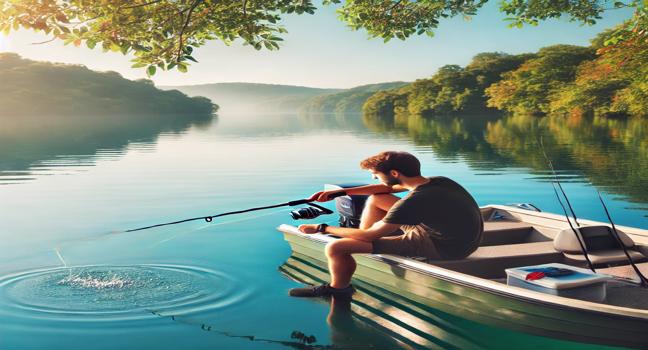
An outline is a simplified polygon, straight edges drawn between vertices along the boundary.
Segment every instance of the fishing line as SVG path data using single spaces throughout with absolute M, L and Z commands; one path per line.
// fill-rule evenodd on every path
M 80 238 L 65 242 L 53 248 L 61 262 L 67 267 L 67 265 L 60 251 L 61 246 L 72 244 L 77 244 L 83 241 L 93 241 L 107 238 L 113 235 L 134 232 L 154 228 L 182 223 L 200 220 L 204 220 L 210 224 L 214 218 L 230 215 L 239 214 L 255 211 L 281 207 L 286 206 L 294 206 L 308 203 L 309 207 L 292 211 L 291 216 L 295 219 L 311 219 L 323 214 L 330 214 L 334 212 L 329 209 L 313 203 L 315 200 L 305 199 L 301 199 L 273 205 L 272 205 L 227 212 L 218 214 L 191 218 L 164 223 L 126 230 L 114 230 L 98 236 L 85 238 Z M 280 212 L 290 210 L 288 209 L 281 210 L 248 218 L 223 222 L 214 225 L 220 225 L 243 221 L 274 214 Z M 172 240 L 181 234 L 191 233 L 205 228 L 212 225 L 205 225 L 188 232 L 180 233 L 154 244 L 153 246 Z M 341 191 L 328 196 L 331 199 L 341 196 L 346 195 L 346 192 Z
M 66 262 L 61 253 L 58 247 L 55 247 L 54 250 L 62 264 L 63 264 L 63 266 L 67 268 L 68 267 Z
M 164 239 L 149 246 L 151 248 L 161 244 L 165 243 L 174 239 L 180 236 L 196 232 L 211 227 L 229 224 L 240 222 L 247 221 L 255 219 L 262 217 L 274 215 L 283 212 L 290 211 L 290 208 L 280 210 L 249 217 L 216 223 L 217 224 L 209 224 L 203 225 L 193 230 L 180 232 L 168 238 Z
M 224 225 L 256 219 L 260 217 L 268 216 L 291 210 L 290 208 L 280 210 L 249 217 L 211 224 L 203 225 L 193 230 L 177 233 L 170 237 L 150 245 L 146 248 L 152 248 L 172 240 L 182 235 L 196 232 L 210 227 Z M 52 248 L 63 265 L 63 266 L 67 268 L 69 267 L 61 252 L 61 247 L 79 243 L 82 242 L 87 242 L 94 241 L 125 233 L 127 231 L 113 231 L 94 237 L 77 239 L 63 243 L 53 248 Z

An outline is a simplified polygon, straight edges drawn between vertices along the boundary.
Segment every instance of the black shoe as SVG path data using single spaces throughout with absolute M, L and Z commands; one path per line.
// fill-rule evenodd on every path
M 348 287 L 340 289 L 331 287 L 329 284 L 325 284 L 321 285 L 302 288 L 293 288 L 289 290 L 289 295 L 295 297 L 326 297 L 330 296 L 341 297 L 350 297 L 354 293 L 354 289 L 350 284 Z

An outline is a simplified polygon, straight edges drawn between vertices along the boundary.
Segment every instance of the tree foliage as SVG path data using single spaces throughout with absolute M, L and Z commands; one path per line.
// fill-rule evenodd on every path
M 499 80 L 502 73 L 515 69 L 532 55 L 512 55 L 495 52 L 493 53 L 482 53 L 475 56 L 470 64 L 464 68 L 457 65 L 448 65 L 441 67 L 437 73 L 428 79 L 420 79 L 394 92 L 377 94 L 366 101 L 364 112 L 370 114 L 374 113 L 403 118 L 407 115 L 421 116 L 444 115 L 458 112 L 475 113 L 488 111 L 484 90 L 493 83 Z M 385 113 L 385 109 L 392 105 L 400 108 Z M 398 103 L 382 101 L 384 99 L 404 100 Z
M 538 58 L 526 62 L 517 70 L 505 74 L 502 80 L 487 89 L 489 106 L 515 113 L 529 114 L 580 115 L 609 116 L 648 116 L 648 63 L 648 41 L 635 39 L 623 41 L 612 47 L 604 47 L 604 40 L 618 29 L 606 30 L 592 40 L 591 48 L 565 47 L 551 47 L 540 50 Z M 592 50 L 597 50 L 599 56 L 593 56 Z
M 134 66 L 144 68 L 150 76 L 160 69 L 175 69 L 186 72 L 191 61 L 196 62 L 192 51 L 212 40 L 219 40 L 227 44 L 239 39 L 257 49 L 277 50 L 286 30 L 280 23 L 285 14 L 313 14 L 317 8 L 312 0 L 258 0 L 226 1 L 204 0 L 5 0 L 0 5 L 0 31 L 5 33 L 22 28 L 43 32 L 51 36 L 52 40 L 60 40 L 67 44 L 84 45 L 90 48 L 100 47 L 104 50 L 135 55 Z M 365 29 L 371 37 L 380 37 L 386 41 L 396 38 L 404 40 L 413 35 L 432 35 L 442 19 L 458 16 L 469 17 L 474 15 L 488 0 L 323 0 L 322 4 L 336 6 L 340 18 L 354 30 Z M 635 38 L 645 38 L 648 18 L 645 1 L 639 0 L 616 1 L 596 0 L 525 1 L 521 0 L 505 0 L 500 3 L 500 10 L 507 15 L 512 26 L 535 25 L 543 20 L 565 16 L 571 20 L 586 24 L 593 24 L 610 8 L 629 7 L 637 9 L 635 16 L 626 29 L 614 32 L 607 43 L 613 45 Z
M 461 113 L 480 113 L 495 109 L 517 114 L 534 115 L 582 115 L 609 117 L 648 117 L 648 38 L 637 37 L 619 42 L 612 46 L 605 46 L 608 37 L 627 27 L 627 22 L 617 27 L 604 31 L 592 40 L 591 46 L 556 45 L 543 48 L 534 54 L 512 55 L 501 53 L 483 53 L 476 55 L 466 67 L 451 65 L 444 66 L 431 78 L 418 80 L 397 90 L 377 94 L 368 99 L 364 109 L 365 113 L 379 114 L 388 119 L 424 116 L 434 116 Z M 383 101 L 384 99 L 403 100 L 398 109 L 388 110 L 390 106 L 395 106 L 394 101 Z
M 518 69 L 502 74 L 502 80 L 484 90 L 489 97 L 487 106 L 522 114 L 546 114 L 549 110 L 549 97 L 555 89 L 565 83 L 573 81 L 576 75 L 577 67 L 584 61 L 593 59 L 595 55 L 595 49 L 569 45 L 556 45 L 540 49 L 536 57 L 525 62 Z

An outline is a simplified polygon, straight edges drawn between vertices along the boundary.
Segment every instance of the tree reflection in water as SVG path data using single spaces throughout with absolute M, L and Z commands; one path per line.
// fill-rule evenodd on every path
M 462 116 L 444 116 L 427 118 L 419 116 L 399 116 L 395 119 L 379 120 L 364 117 L 364 122 L 370 130 L 386 134 L 404 135 L 419 145 L 430 146 L 440 158 L 464 160 L 477 169 L 490 170 L 503 167 L 523 167 L 532 169 L 540 177 L 548 180 L 547 165 L 539 146 L 540 137 L 557 169 L 561 170 L 565 181 L 583 176 L 596 187 L 625 196 L 632 202 L 648 203 L 648 187 L 644 184 L 648 175 L 648 119 L 613 119 L 598 117 L 536 117 L 524 115 L 466 115 Z
M 123 153 L 128 145 L 134 142 L 152 145 L 160 133 L 180 133 L 192 126 L 203 128 L 208 127 L 216 118 L 210 114 L 196 115 L 125 115 L 88 115 L 81 116 L 24 116 L 18 117 L 0 116 L 0 185 L 4 183 L 17 183 L 29 180 L 35 171 L 48 171 L 57 166 L 93 164 L 99 152 L 119 155 Z

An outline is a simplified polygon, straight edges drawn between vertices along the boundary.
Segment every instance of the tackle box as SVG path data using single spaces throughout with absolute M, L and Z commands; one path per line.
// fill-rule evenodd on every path
M 601 302 L 605 300 L 606 296 L 606 283 L 611 277 L 606 275 L 595 273 L 590 270 L 557 263 L 552 263 L 540 265 L 505 269 L 507 276 L 507 285 L 514 286 L 549 294 L 570 298 L 597 302 Z M 548 276 L 534 280 L 525 280 L 530 273 L 545 270 L 548 268 L 568 269 L 574 273 L 552 277 Z

